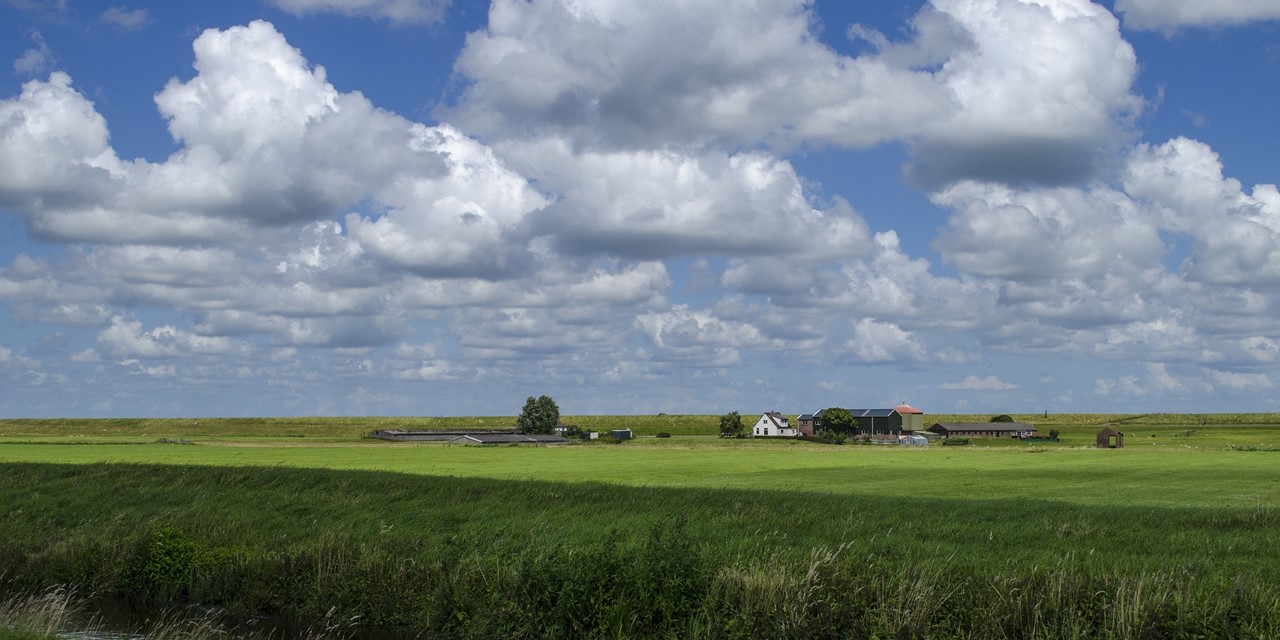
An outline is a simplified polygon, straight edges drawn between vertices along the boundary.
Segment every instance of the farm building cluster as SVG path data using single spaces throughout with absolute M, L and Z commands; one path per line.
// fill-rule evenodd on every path
M 1038 435 L 1034 426 L 1019 422 L 937 422 L 925 428 L 923 411 L 904 403 L 890 409 L 847 409 L 854 423 L 843 436 L 865 436 L 876 442 L 889 443 L 896 442 L 905 446 L 920 446 L 935 438 L 979 438 L 984 437 L 1033 438 Z M 824 410 L 798 415 L 794 427 L 786 416 L 776 411 L 769 411 L 762 414 L 751 429 L 750 435 L 754 437 L 816 437 L 832 426 L 824 423 Z
M 398 429 L 384 429 L 371 432 L 368 437 L 396 442 L 423 442 L 470 445 L 510 445 L 515 444 L 538 445 L 561 445 L 577 440 L 597 440 L 601 434 L 593 430 L 578 430 L 558 423 L 553 434 L 524 434 L 513 428 L 507 429 L 418 430 Z M 625 441 L 634 438 L 631 428 L 611 430 L 607 435 L 615 441 Z

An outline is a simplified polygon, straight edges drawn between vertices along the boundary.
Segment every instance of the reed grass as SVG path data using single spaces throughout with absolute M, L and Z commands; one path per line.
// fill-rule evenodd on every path
M 19 590 L 0 601 L 0 640 L 55 640 L 59 631 L 75 626 L 82 615 L 77 609 L 70 594 L 65 588 L 55 587 L 35 592 Z
M 94 600 L 63 587 L 54 587 L 39 591 L 17 590 L 4 600 L 0 600 L 0 640 L 74 640 L 88 638 L 99 640 L 223 640 L 230 638 L 245 640 L 266 640 L 279 637 L 295 638 L 299 640 L 337 640 L 349 637 L 353 627 L 329 615 L 301 629 L 291 630 L 285 636 L 282 628 L 249 629 L 244 623 L 232 619 L 223 611 L 205 608 L 193 612 L 188 610 L 161 610 L 158 615 L 140 621 L 135 628 L 114 628 L 88 613 L 94 606 Z

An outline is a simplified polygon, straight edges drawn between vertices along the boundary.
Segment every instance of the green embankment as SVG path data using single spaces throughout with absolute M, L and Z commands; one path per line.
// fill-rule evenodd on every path
M 379 429 L 500 429 L 514 427 L 515 416 L 491 416 L 487 417 L 335 417 L 132 419 L 0 419 L 0 442 L 24 437 L 55 438 L 86 442 L 125 438 L 144 441 L 161 436 L 241 440 L 248 438 L 305 438 L 312 440 L 348 441 Z M 1124 431 L 1173 435 L 1190 430 L 1227 426 L 1236 429 L 1256 428 L 1280 429 L 1280 413 L 1257 414 L 1011 414 L 1014 420 L 1031 424 L 1044 433 L 1056 429 L 1079 440 L 1082 445 L 1103 425 L 1115 426 Z M 717 436 L 719 415 L 645 415 L 562 416 L 562 423 L 582 429 L 602 432 L 629 428 L 638 436 L 651 436 L 664 432 L 677 436 Z M 925 426 L 938 422 L 984 422 L 990 415 L 926 414 Z M 757 416 L 748 414 L 742 417 L 749 424 Z
M 329 425 L 350 435 L 283 425 L 203 425 L 203 430 L 165 432 L 151 424 L 117 425 L 91 436 L 83 425 L 36 433 L 30 424 L 0 423 L 0 575 L 27 592 L 60 584 L 161 605 L 201 603 L 241 610 L 413 629 L 428 637 L 540 637 L 1267 638 L 1280 637 L 1280 564 L 1273 551 L 1280 542 L 1280 428 L 1257 417 L 1230 427 L 1156 423 L 1129 416 L 1125 432 L 1139 443 L 1118 452 L 1086 448 L 1098 423 L 1063 424 L 1064 443 L 1050 447 L 901 448 L 685 437 L 557 448 L 406 445 L 359 439 L 369 423 Z M 154 443 L 161 438 L 187 438 L 194 446 Z
M 235 438 L 256 437 L 301 437 L 345 440 L 362 436 L 379 429 L 499 429 L 514 428 L 516 416 L 490 416 L 486 417 L 334 417 L 135 419 L 20 419 L 0 420 L 0 437 L 43 436 L 87 439 L 120 437 L 139 438 L 164 436 L 173 437 Z M 654 435 L 660 431 L 677 435 L 715 435 L 718 431 L 719 416 L 661 414 L 630 416 L 563 416 L 561 421 L 570 426 L 604 432 L 614 429 L 631 428 L 638 435 Z

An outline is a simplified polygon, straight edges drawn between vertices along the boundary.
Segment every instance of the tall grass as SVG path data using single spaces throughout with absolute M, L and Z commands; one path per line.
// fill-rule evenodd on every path
M 91 600 L 63 587 L 54 587 L 38 592 L 20 591 L 0 601 L 0 640 L 64 640 L 70 638 L 113 638 L 123 640 L 224 640 L 231 637 L 247 640 L 264 640 L 277 636 L 278 628 L 246 629 L 245 625 L 231 620 L 221 611 L 206 609 L 193 613 L 164 610 L 154 617 L 141 621 L 135 629 L 111 630 L 100 620 L 87 614 L 94 604 Z M 334 640 L 347 637 L 352 627 L 325 618 L 288 636 L 302 640 Z
M 68 591 L 60 587 L 55 587 L 36 592 L 20 590 L 0 600 L 0 640 L 54 640 L 58 632 L 78 625 L 83 616 L 77 609 Z
M 1280 560 L 1274 557 L 1280 513 L 1272 508 L 1094 506 L 1046 501 L 813 494 L 799 491 L 685 489 L 292 469 L 108 465 L 4 464 L 0 492 L 0 571 L 28 589 L 59 583 L 159 608 L 194 602 L 245 612 L 415 630 L 427 637 L 952 638 L 1265 638 L 1280 637 Z

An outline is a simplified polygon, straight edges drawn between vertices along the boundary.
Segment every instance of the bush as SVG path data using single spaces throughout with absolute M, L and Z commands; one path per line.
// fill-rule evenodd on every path
M 841 445 L 845 444 L 848 439 L 846 434 L 826 429 L 824 429 L 818 432 L 817 437 L 820 440 L 829 444 Z
M 741 438 L 744 434 L 745 428 L 740 415 L 737 411 L 733 411 L 722 416 L 719 422 L 720 437 L 734 437 Z
M 672 435 L 668 432 L 660 432 L 656 434 L 657 439 L 658 438 L 670 438 L 671 436 Z

